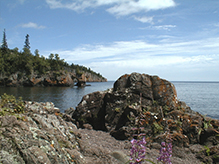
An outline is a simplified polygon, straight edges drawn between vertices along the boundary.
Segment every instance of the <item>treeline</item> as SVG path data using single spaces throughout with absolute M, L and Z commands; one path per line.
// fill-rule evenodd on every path
M 24 46 L 23 50 L 21 51 L 20 52 L 18 48 L 10 49 L 9 50 L 8 45 L 7 43 L 5 30 L 4 29 L 2 44 L 0 48 L 0 76 L 8 76 L 12 74 L 17 72 L 24 73 L 27 75 L 34 74 L 32 73 L 41 75 L 45 74 L 49 71 L 61 71 L 65 70 L 69 72 L 73 71 L 77 74 L 82 74 L 83 72 L 87 72 L 96 75 L 101 78 L 103 78 L 101 74 L 95 72 L 90 69 L 83 66 L 73 64 L 73 63 L 70 65 L 62 59 L 61 60 L 58 54 L 50 54 L 48 59 L 43 56 L 40 56 L 39 51 L 37 48 L 32 55 L 30 48 L 29 35 L 27 34 L 25 39 Z

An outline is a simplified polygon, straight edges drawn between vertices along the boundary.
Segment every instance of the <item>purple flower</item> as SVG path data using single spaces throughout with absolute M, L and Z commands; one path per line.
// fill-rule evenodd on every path
M 162 142 L 161 145 L 160 153 L 160 157 L 157 158 L 157 160 L 163 162 L 163 164 L 172 164 L 170 157 L 172 156 L 172 144 L 171 142 L 169 143 Z
M 130 162 L 131 160 L 130 164 L 141 164 L 145 158 L 146 150 L 146 143 L 145 136 L 142 140 L 138 140 L 134 139 L 131 140 L 132 147 L 130 153 Z

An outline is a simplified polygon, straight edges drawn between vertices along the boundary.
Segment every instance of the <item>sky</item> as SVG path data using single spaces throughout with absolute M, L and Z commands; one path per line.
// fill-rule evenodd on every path
M 3 38 L 3 31 L 6 30 L 6 37 L 9 48 L 14 49 L 16 46 L 21 52 L 24 46 L 25 37 L 28 33 L 32 54 L 38 48 L 39 54 L 47 57 L 52 53 L 57 54 L 69 64 L 73 63 L 85 66 L 101 74 L 109 80 L 116 80 L 122 75 L 137 72 L 152 75 L 157 75 L 162 78 L 172 81 L 219 81 L 219 0 L 0 0 L 0 37 Z

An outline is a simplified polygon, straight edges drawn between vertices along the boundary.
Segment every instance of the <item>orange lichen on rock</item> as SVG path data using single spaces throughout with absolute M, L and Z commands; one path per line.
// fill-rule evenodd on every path
M 34 77 L 29 80 L 35 85 L 41 82 L 43 80 L 40 78 L 36 78 Z
M 170 107 L 171 108 L 176 108 L 178 103 L 177 98 L 176 90 L 174 86 L 171 82 L 167 81 L 156 76 L 153 76 L 152 78 L 153 86 L 153 90 L 154 100 L 158 101 L 160 104 L 160 105 L 164 106 L 166 105 Z

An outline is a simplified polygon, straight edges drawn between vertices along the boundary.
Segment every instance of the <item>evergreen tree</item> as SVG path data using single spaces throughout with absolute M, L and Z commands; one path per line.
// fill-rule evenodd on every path
M 29 35 L 28 34 L 26 35 L 25 44 L 23 49 L 23 53 L 24 57 L 27 57 L 31 55 L 30 48 Z
M 40 58 L 39 50 L 37 49 L 35 50 L 34 55 L 30 52 L 30 47 L 29 36 L 27 33 L 26 37 L 23 52 L 19 51 L 17 47 L 13 49 L 9 49 L 7 43 L 6 36 L 6 32 L 4 28 L 3 34 L 3 38 L 2 43 L 0 46 L 0 79 L 10 75 L 14 73 L 19 73 L 19 78 L 26 74 L 26 75 L 30 75 L 34 73 L 36 73 L 42 75 L 47 73 L 51 71 L 55 72 L 57 75 L 64 70 L 67 71 L 74 72 L 78 75 L 76 76 L 81 76 L 83 72 L 87 71 L 97 75 L 101 77 L 101 75 L 94 72 L 89 68 L 89 69 L 83 66 L 75 65 L 72 63 L 71 67 L 66 61 L 65 63 L 64 59 L 60 59 L 59 55 L 57 54 L 50 54 L 48 59 L 42 56 Z
M 6 33 L 4 28 L 3 34 L 3 38 L 1 48 L 2 53 L 3 57 L 5 57 L 8 51 L 8 46 L 6 38 Z
M 6 39 L 6 35 L 5 28 L 3 34 L 3 39 L 1 48 L 4 49 L 8 49 L 7 40 Z
M 30 49 L 30 48 L 29 35 L 27 34 L 26 36 L 24 48 Z
M 1 78 L 4 72 L 4 60 L 2 56 L 1 51 L 0 52 L 0 76 Z
M 49 56 L 49 59 L 52 61 L 54 57 L 54 54 L 52 52 Z
M 39 58 L 40 54 L 39 56 L 39 50 L 37 48 L 34 52 L 35 56 Z

